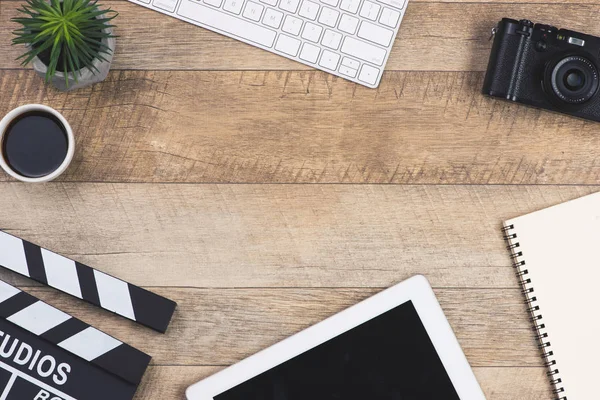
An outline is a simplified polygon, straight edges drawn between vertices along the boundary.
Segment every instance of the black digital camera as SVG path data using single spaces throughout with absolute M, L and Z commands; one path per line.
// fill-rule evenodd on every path
M 599 68 L 600 62 L 600 38 L 554 27 L 547 25 L 535 24 L 527 20 L 520 21 L 504 18 L 494 31 L 495 35 L 492 52 L 484 83 L 483 93 L 487 95 L 600 122 Z

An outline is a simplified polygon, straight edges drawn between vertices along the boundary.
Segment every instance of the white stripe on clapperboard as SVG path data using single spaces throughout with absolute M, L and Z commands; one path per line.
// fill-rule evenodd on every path
M 0 265 L 19 273 L 29 277 L 29 271 L 22 240 L 18 238 L 0 231 L 0 245 L 2 249 L 0 253 Z
M 2 303 L 5 301 L 21 292 L 21 290 L 20 290 L 15 287 L 9 285 L 2 281 L 0 281 L 0 303 Z
M 91 361 L 112 350 L 121 345 L 123 343 L 116 339 L 90 326 L 84 330 L 58 344 L 61 347 L 70 352 L 79 356 L 87 361 Z
M 113 277 L 96 270 L 93 270 L 96 282 L 101 305 L 106 309 L 133 320 L 136 321 L 128 285 L 126 282 Z
M 67 258 L 42 248 L 41 251 L 43 261 L 44 269 L 46 273 L 47 281 L 49 285 L 81 299 L 82 295 L 76 268 L 75 262 Z
M 45 303 L 39 301 L 27 307 L 8 317 L 7 320 L 31 332 L 38 336 L 63 323 L 72 318 L 71 316 Z
M 78 400 L 36 379 L 31 377 L 12 367 L 0 361 L 0 368 L 1 368 L 11 373 L 12 375 L 4 391 L 0 397 L 0 400 L 6 400 L 15 381 L 17 377 L 19 377 L 53 394 L 60 397 L 65 400 Z

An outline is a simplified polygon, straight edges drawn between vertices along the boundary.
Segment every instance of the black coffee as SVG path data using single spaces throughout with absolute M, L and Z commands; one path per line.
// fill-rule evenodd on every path
M 46 176 L 57 170 L 66 158 L 68 150 L 68 137 L 64 126 L 54 115 L 40 111 L 33 111 L 20 115 L 8 126 L 2 141 L 2 152 L 7 163 L 12 170 L 25 177 L 36 178 Z

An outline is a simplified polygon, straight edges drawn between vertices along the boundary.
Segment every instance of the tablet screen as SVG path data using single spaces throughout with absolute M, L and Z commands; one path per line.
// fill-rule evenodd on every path
M 407 400 L 430 400 L 435 399 L 460 400 L 456 391 L 426 331 L 412 302 L 407 302 L 290 360 L 227 391 L 214 397 L 215 400 Z

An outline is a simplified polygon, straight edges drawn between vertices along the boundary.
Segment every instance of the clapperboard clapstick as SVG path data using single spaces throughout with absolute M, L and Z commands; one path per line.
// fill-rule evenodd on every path
M 177 304 L 173 301 L 126 282 L 38 246 L 0 230 L 0 266 L 8 269 L 81 299 L 163 333 L 167 330 Z
M 0 280 L 0 399 L 5 400 L 131 400 L 151 359 L 148 355 L 112 337 Z

